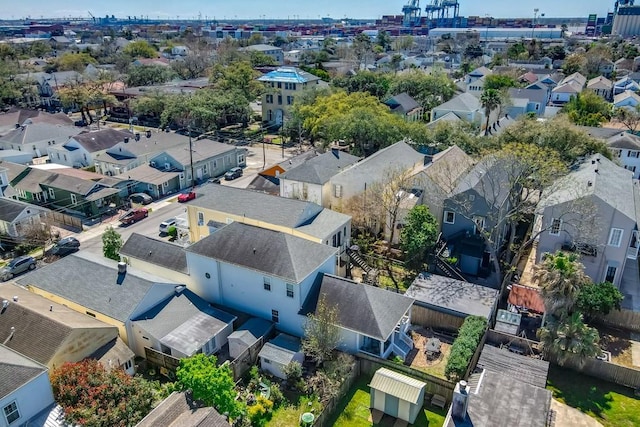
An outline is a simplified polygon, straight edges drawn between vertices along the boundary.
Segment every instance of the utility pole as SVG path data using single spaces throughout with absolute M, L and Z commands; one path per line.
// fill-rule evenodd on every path
M 539 11 L 539 9 L 538 8 L 534 8 L 534 16 L 532 26 L 532 39 L 534 39 L 534 34 L 536 22 L 537 15 Z
M 195 190 L 195 179 L 193 161 L 192 137 L 191 134 L 191 127 L 190 123 L 187 127 L 189 136 L 189 152 L 190 158 L 191 180 L 191 184 L 192 190 Z

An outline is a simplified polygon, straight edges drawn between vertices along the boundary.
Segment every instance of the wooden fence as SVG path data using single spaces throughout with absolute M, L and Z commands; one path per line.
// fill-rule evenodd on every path
M 573 368 L 585 374 L 607 381 L 620 385 L 630 387 L 636 389 L 640 389 L 640 370 L 635 369 L 600 360 L 593 358 L 595 359 L 587 359 L 581 368 Z
M 145 346 L 145 357 L 147 361 L 161 368 L 164 368 L 170 371 L 175 373 L 179 365 L 179 359 L 151 348 Z
M 238 381 L 249 369 L 257 363 L 259 353 L 265 342 L 273 336 L 274 332 L 274 327 L 272 327 L 264 336 L 259 338 L 255 343 L 240 354 L 236 359 L 229 361 L 229 365 L 233 371 L 234 381 Z
M 47 219 L 54 225 L 63 228 L 70 228 L 75 229 L 79 231 L 83 229 L 82 222 L 81 218 L 74 217 L 60 212 L 50 211 L 47 215 Z
M 487 334 L 487 341 L 492 344 L 497 345 L 501 345 L 512 344 L 517 346 L 524 350 L 525 354 L 530 354 L 532 348 L 538 349 L 538 342 L 527 339 L 522 337 L 516 336 L 490 329 Z
M 411 324 L 421 326 L 427 328 L 435 328 L 454 331 L 457 331 L 461 326 L 464 321 L 464 317 L 459 317 L 427 308 L 414 303 L 414 304 L 411 310 Z
M 598 318 L 596 322 L 606 326 L 627 330 L 640 333 L 640 312 L 631 311 L 631 310 L 622 309 L 618 311 L 614 311 L 603 317 Z
M 426 383 L 425 392 L 431 394 L 438 394 L 444 396 L 450 402 L 452 398 L 454 389 L 456 384 L 445 379 L 439 378 L 407 366 L 392 362 L 388 360 L 377 358 L 360 352 L 357 356 L 360 360 L 360 370 L 362 374 L 373 375 L 380 367 L 384 367 L 402 373 L 420 380 Z
M 360 366 L 360 361 L 356 358 L 353 370 L 351 372 L 344 381 L 340 388 L 338 394 L 327 403 L 319 414 L 316 414 L 316 417 L 314 421 L 314 426 L 323 427 L 329 427 L 329 421 L 341 399 L 347 394 L 361 373 Z

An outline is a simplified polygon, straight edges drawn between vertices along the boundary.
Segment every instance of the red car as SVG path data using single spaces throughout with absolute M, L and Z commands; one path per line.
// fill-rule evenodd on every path
M 196 193 L 192 191 L 191 192 L 180 194 L 178 197 L 178 202 L 183 203 L 192 200 L 196 198 Z
M 148 210 L 145 208 L 139 208 L 133 209 L 128 211 L 128 212 L 121 216 L 119 220 L 123 225 L 127 225 L 132 224 L 144 218 L 148 217 Z

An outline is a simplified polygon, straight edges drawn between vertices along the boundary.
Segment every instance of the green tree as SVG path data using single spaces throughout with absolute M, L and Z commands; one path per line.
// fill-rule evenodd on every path
M 565 106 L 564 110 L 572 122 L 578 125 L 589 126 L 600 126 L 611 118 L 612 114 L 612 107 L 607 101 L 593 92 L 589 91 L 584 91 L 573 96 Z
M 128 375 L 121 369 L 115 369 L 108 371 L 96 360 L 88 359 L 80 362 L 72 363 L 65 363 L 51 372 L 51 383 L 55 400 L 64 410 L 64 417 L 66 422 L 71 425 L 80 425 L 88 427 L 101 427 L 105 426 L 124 427 L 135 425 L 151 411 L 155 399 L 153 388 L 149 382 L 138 376 L 132 377 Z
M 200 353 L 190 357 L 181 359 L 176 374 L 177 381 L 183 390 L 191 390 L 195 399 L 201 400 L 208 406 L 213 406 L 219 412 L 223 414 L 228 414 L 231 419 L 235 419 L 243 412 L 244 406 L 241 402 L 235 399 L 236 395 L 233 373 L 229 365 L 225 364 L 217 367 L 217 358 Z
M 485 136 L 488 135 L 490 118 L 491 112 L 499 108 L 502 104 L 502 97 L 499 91 L 495 89 L 487 89 L 485 88 L 482 93 L 480 99 L 481 106 L 484 108 L 484 113 L 486 117 L 485 128 Z
M 458 332 L 458 336 L 454 341 L 445 368 L 445 376 L 450 380 L 458 380 L 463 378 L 467 370 L 473 356 L 487 328 L 487 319 L 480 316 L 468 316 L 464 321 Z
M 338 312 L 338 307 L 329 305 L 324 295 L 320 295 L 319 299 L 317 303 L 315 313 L 310 313 L 304 326 L 304 337 L 302 341 L 302 348 L 305 353 L 313 358 L 320 364 L 327 360 L 331 359 L 332 353 L 336 349 L 340 342 L 340 330 L 338 326 L 339 313 Z
M 569 75 L 577 72 L 584 71 L 584 67 L 586 66 L 586 59 L 584 55 L 579 53 L 575 53 L 568 56 L 565 60 L 562 66 L 562 70 L 565 75 Z
M 243 61 L 237 61 L 227 66 L 216 64 L 212 69 L 210 76 L 210 81 L 214 84 L 214 88 L 223 91 L 235 90 L 240 91 L 248 102 L 253 101 L 261 96 L 265 89 L 264 85 L 260 82 L 256 80 L 261 74 L 254 70 L 249 62 Z
M 74 71 L 81 72 L 85 69 L 88 64 L 97 64 L 97 61 L 88 54 L 86 53 L 74 53 L 68 52 L 60 56 L 56 61 L 56 66 L 58 71 Z
M 581 287 L 578 294 L 576 304 L 577 309 L 589 320 L 598 316 L 604 316 L 608 314 L 613 310 L 620 310 L 620 305 L 625 296 L 610 282 L 596 283 L 588 283 Z
M 390 34 L 386 31 L 384 30 L 380 30 L 376 38 L 376 42 L 385 52 L 389 50 L 391 46 L 391 38 Z
M 157 50 L 145 40 L 139 40 L 128 43 L 123 50 L 124 53 L 132 57 L 137 58 L 156 58 L 158 55 Z
M 20 70 L 19 65 L 16 61 L 5 60 L 0 62 L 0 108 L 11 105 L 15 105 L 19 103 L 24 99 L 24 95 L 28 94 L 31 88 L 35 86 L 35 84 L 27 79 L 23 79 L 17 76 Z
M 359 33 L 354 39 L 352 45 L 357 59 L 359 63 L 364 63 L 366 66 L 367 57 L 371 54 L 372 50 L 372 43 L 371 38 L 367 35 L 363 33 Z
M 636 107 L 632 109 L 627 107 L 615 108 L 613 112 L 613 118 L 625 126 L 630 132 L 635 134 L 637 132 L 640 125 L 640 106 L 636 106 Z
M 169 100 L 170 96 L 160 91 L 156 91 L 146 92 L 144 96 L 138 97 L 133 100 L 130 105 L 131 110 L 137 115 L 146 115 L 159 118 L 166 107 Z
M 493 89 L 500 90 L 519 86 L 515 79 L 511 76 L 502 74 L 492 74 L 485 77 L 484 90 Z
M 547 254 L 539 265 L 534 266 L 533 282 L 536 282 L 541 289 L 542 296 L 544 300 L 546 313 L 558 317 L 562 317 L 571 312 L 575 305 L 581 290 L 585 285 L 591 283 L 591 279 L 584 273 L 584 267 L 580 262 L 576 254 L 559 251 L 554 254 Z
M 601 353 L 599 345 L 599 335 L 596 329 L 588 326 L 583 322 L 582 314 L 575 311 L 572 315 L 565 317 L 560 320 L 553 318 L 543 327 L 539 329 L 538 333 L 540 340 L 540 347 L 545 358 L 553 357 L 562 366 L 567 364 L 579 367 L 583 365 L 586 359 L 595 357 Z
M 103 250 L 103 254 L 106 258 L 118 261 L 120 260 L 119 252 L 123 245 L 122 238 L 120 234 L 110 226 L 105 231 L 102 236 Z
M 275 60 L 270 56 L 260 51 L 251 51 L 249 54 L 250 60 L 252 67 L 269 66 L 277 65 L 276 64 Z
M 401 74 L 394 77 L 389 87 L 389 95 L 396 95 L 405 92 L 419 103 L 424 108 L 425 112 L 429 111 L 433 108 L 451 99 L 456 94 L 456 87 L 454 83 L 443 71 L 437 69 L 429 73 L 419 70 L 413 70 Z
M 435 245 L 437 238 L 438 225 L 437 221 L 426 206 L 422 205 L 417 205 L 409 211 L 406 217 L 404 226 L 401 231 L 400 240 L 400 247 L 405 253 L 407 264 L 411 266 L 415 269 L 420 269 L 424 263 L 426 255 Z
M 385 99 L 389 90 L 391 82 L 391 78 L 388 74 L 380 73 L 376 73 L 369 71 L 360 71 L 351 76 L 337 77 L 331 82 L 333 86 L 344 89 L 347 93 L 364 92 L 369 94 L 381 100 Z
M 509 47 L 507 51 L 507 57 L 510 59 L 518 59 L 519 57 L 522 53 L 526 53 L 526 48 L 522 42 L 518 42 L 510 46 Z
M 170 80 L 176 76 L 175 71 L 170 67 L 158 65 L 137 65 L 129 67 L 125 81 L 128 87 L 145 86 L 151 86 L 164 83 Z

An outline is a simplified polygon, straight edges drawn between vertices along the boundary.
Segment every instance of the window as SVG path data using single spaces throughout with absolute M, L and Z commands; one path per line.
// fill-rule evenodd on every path
M 132 361 L 131 360 L 127 360 L 123 365 L 123 369 L 126 370 L 131 369 L 132 365 Z
M 245 157 L 242 153 L 240 156 L 239 154 L 237 160 L 238 164 L 241 164 L 245 162 Z
M 53 188 L 49 188 L 48 190 L 50 198 L 53 199 L 55 199 L 55 192 Z
M 34 196 L 36 200 L 36 201 L 40 202 L 41 200 L 41 193 L 35 193 Z
M 67 156 L 65 155 L 67 154 L 63 155 L 65 163 L 67 160 Z
M 218 166 L 217 161 L 215 158 L 213 161 L 213 168 L 214 170 L 217 169 Z
M 618 228 L 612 228 L 610 233 L 608 245 L 618 247 L 621 245 L 623 230 Z
M 8 405 L 3 408 L 4 415 L 8 423 L 9 424 L 10 424 L 19 419 L 20 417 L 16 402 L 14 401 Z
M 287 297 L 292 298 L 294 298 L 294 292 L 293 285 L 291 284 L 286 284 L 286 293 Z
M 282 95 L 278 95 L 278 105 L 282 105 L 283 99 Z
M 445 211 L 444 214 L 444 222 L 448 224 L 454 224 L 455 222 L 455 212 L 449 211 Z
M 281 82 L 277 82 L 277 86 L 280 90 L 282 87 L 282 83 Z
M 615 276 L 617 271 L 617 267 L 613 266 L 608 266 L 607 269 L 604 281 L 606 282 L 613 283 L 615 279 Z
M 207 163 L 203 164 L 203 174 L 207 175 L 205 174 L 209 173 L 207 171 L 208 167 L 207 169 L 207 164 L 205 164 Z
M 265 100 L 267 104 L 272 104 L 273 102 L 273 95 L 269 94 L 266 95 L 266 100 Z
M 554 235 L 559 235 L 561 230 L 562 223 L 562 219 L 553 218 L 552 221 L 551 226 L 549 230 L 549 234 Z
M 271 364 L 271 361 L 269 359 L 263 358 L 262 360 L 264 364 Z
M 263 286 L 264 290 L 269 291 L 271 291 L 271 287 L 270 278 L 268 277 L 263 277 Z
M 202 212 L 197 212 L 198 224 L 198 226 L 203 226 L 204 224 L 204 213 Z
M 75 194 L 70 194 L 71 203 L 75 205 L 76 203 L 77 205 L 77 198 Z
M 209 355 L 215 352 L 216 348 L 215 343 L 215 338 L 212 338 L 212 339 L 205 343 L 203 347 L 202 348 L 202 352 L 207 355 Z
M 271 311 L 272 317 L 272 321 L 275 323 L 279 323 L 279 314 L 278 310 L 273 310 Z
M 334 185 L 334 196 L 337 198 L 341 198 L 342 196 L 342 186 L 338 184 Z
M 90 316 L 95 318 L 96 317 L 95 313 L 88 311 L 86 311 L 86 314 Z

